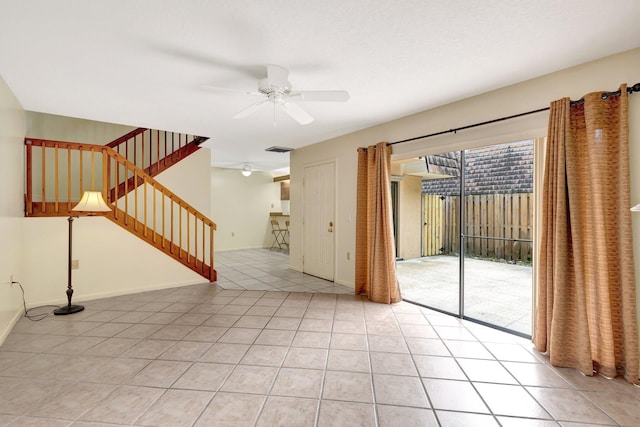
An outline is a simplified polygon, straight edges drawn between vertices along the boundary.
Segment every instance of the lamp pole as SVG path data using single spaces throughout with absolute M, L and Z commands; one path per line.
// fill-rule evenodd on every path
M 71 300 L 73 295 L 72 280 L 72 226 L 74 218 L 73 216 L 69 216 L 67 220 L 68 220 L 68 284 L 66 292 L 67 297 L 68 301 L 68 305 L 59 308 L 54 310 L 54 314 L 59 315 L 63 315 L 75 313 L 84 310 L 84 305 L 75 305 L 71 304 Z

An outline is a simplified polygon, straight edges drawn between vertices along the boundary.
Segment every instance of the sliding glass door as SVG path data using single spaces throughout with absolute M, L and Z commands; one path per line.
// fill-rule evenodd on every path
M 398 276 L 404 299 L 441 311 L 527 336 L 531 334 L 532 288 L 533 178 L 533 141 L 523 141 L 423 157 L 427 167 L 422 179 L 423 249 L 421 258 L 399 261 Z M 398 206 L 402 210 L 402 199 Z

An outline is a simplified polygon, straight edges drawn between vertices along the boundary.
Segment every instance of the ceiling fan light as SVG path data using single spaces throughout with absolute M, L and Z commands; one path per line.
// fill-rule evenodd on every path
M 313 117 L 309 114 L 300 106 L 291 101 L 345 102 L 349 100 L 349 95 L 347 91 L 338 90 L 299 91 L 293 92 L 291 84 L 288 80 L 289 72 L 285 67 L 269 64 L 267 67 L 267 76 L 258 82 L 258 92 L 246 92 L 247 94 L 263 96 L 263 99 L 251 105 L 233 116 L 234 119 L 240 119 L 245 118 L 261 109 L 268 103 L 273 104 L 274 118 L 274 127 L 276 124 L 275 118 L 276 110 L 277 105 L 288 115 L 301 125 L 305 125 L 313 122 Z
M 246 177 L 250 176 L 252 172 L 252 170 L 249 164 L 244 164 L 242 168 L 242 175 Z

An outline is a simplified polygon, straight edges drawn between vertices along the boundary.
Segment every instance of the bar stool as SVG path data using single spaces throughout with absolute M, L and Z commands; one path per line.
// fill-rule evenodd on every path
M 289 232 L 290 222 L 291 221 L 287 220 L 285 222 L 285 230 L 284 239 L 287 245 L 287 250 L 289 247 Z
M 271 220 L 272 233 L 274 236 L 274 240 L 270 248 L 270 250 L 276 247 L 276 245 L 280 251 L 285 245 L 288 249 L 288 244 L 285 240 L 285 232 L 288 230 L 281 228 L 279 223 L 276 219 Z

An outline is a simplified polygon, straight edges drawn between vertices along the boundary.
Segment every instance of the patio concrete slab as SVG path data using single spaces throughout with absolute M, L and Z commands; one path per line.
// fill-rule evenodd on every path
M 503 262 L 466 258 L 464 275 L 465 291 L 465 316 L 529 335 L 531 334 L 532 299 L 532 266 L 516 265 Z M 454 256 L 439 255 L 427 257 L 397 261 L 397 274 L 403 298 L 424 305 L 457 314 L 459 297 L 459 258 Z

